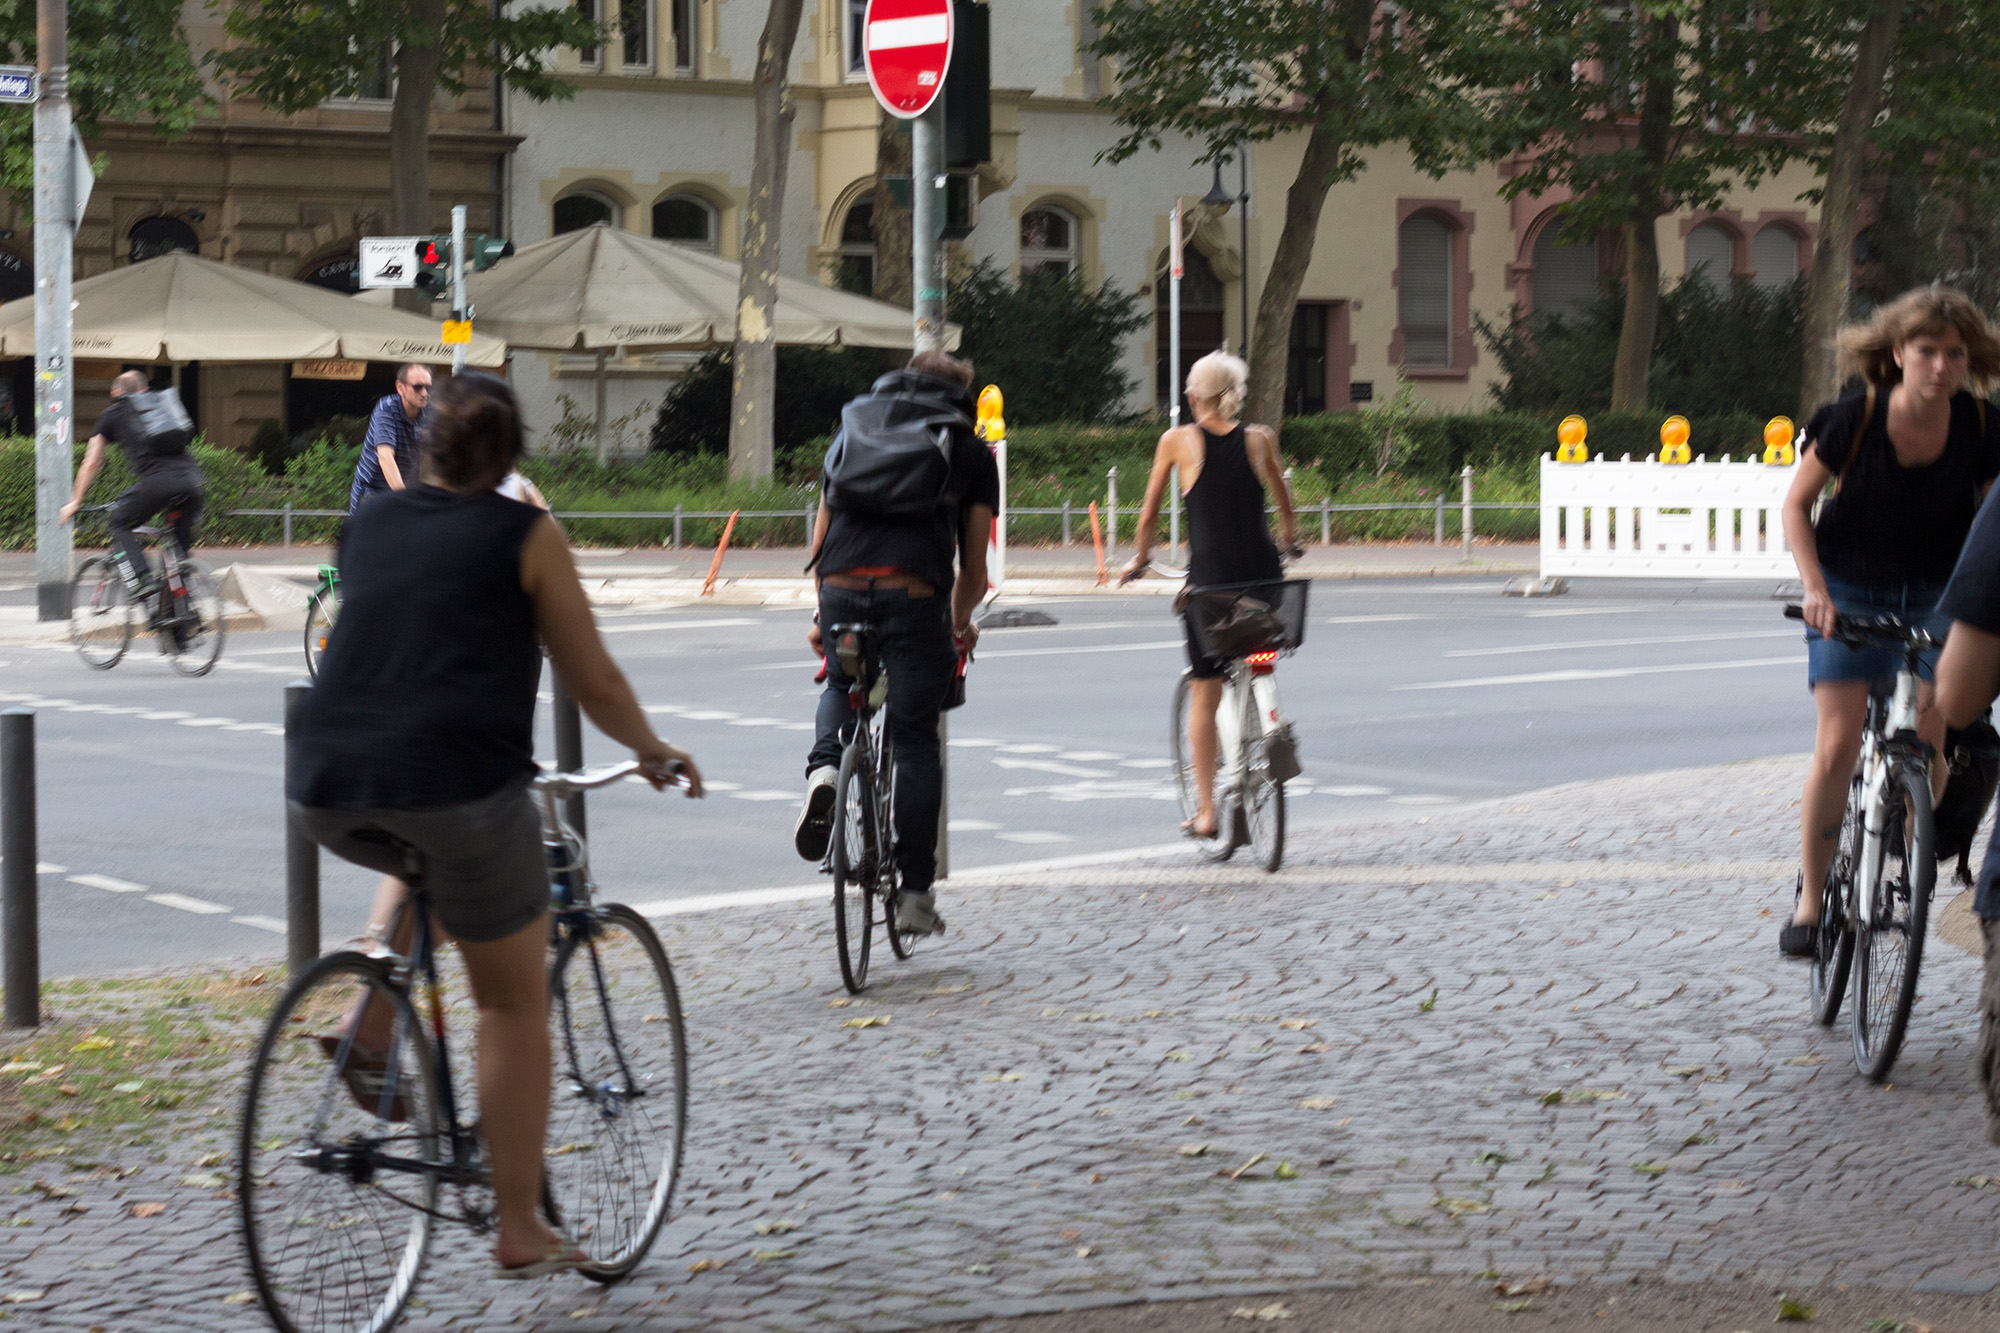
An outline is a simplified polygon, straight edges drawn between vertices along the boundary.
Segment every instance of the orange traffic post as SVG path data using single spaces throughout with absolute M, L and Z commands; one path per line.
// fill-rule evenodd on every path
M 1108 574 L 1106 569 L 1103 537 L 1096 501 L 1089 503 L 1089 515 L 1098 572 L 1097 585 L 1102 586 L 1108 582 Z
M 701 595 L 705 596 L 713 594 L 716 579 L 725 553 L 728 547 L 735 523 L 740 511 L 732 511 L 727 521 L 702 590 Z

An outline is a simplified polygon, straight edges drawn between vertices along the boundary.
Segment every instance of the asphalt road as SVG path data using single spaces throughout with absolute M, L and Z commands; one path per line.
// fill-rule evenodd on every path
M 1579 780 L 1801 751 L 1811 744 L 1801 641 L 1763 585 L 1581 583 L 1569 597 L 1528 602 L 1499 596 L 1500 580 L 1402 580 L 1316 584 L 1308 643 L 1278 673 L 1285 707 L 1300 729 L 1305 775 L 1291 787 L 1293 823 L 1319 826 L 1411 806 L 1411 818 L 1443 817 L 1453 805 Z M 63 646 L 0 645 L 0 702 L 38 709 L 44 974 L 58 976 L 282 954 L 281 687 L 301 672 L 297 634 L 233 636 L 219 670 L 204 680 L 181 679 L 143 643 L 112 672 L 91 671 Z M 951 861 L 960 870 L 1170 842 L 1179 821 L 1166 764 L 1165 712 L 1182 659 L 1180 632 L 1160 597 L 1097 596 L 1042 604 L 1058 626 L 990 632 L 971 674 L 969 703 L 951 719 Z M 605 632 L 662 732 L 696 754 L 714 793 L 699 804 L 625 785 L 591 798 L 593 854 L 605 897 L 645 902 L 813 882 L 790 845 L 815 694 L 800 609 L 705 607 L 604 617 Z M 371 879 L 329 857 L 324 871 L 323 932 L 331 944 L 358 930 Z M 620 757 L 593 731 L 585 743 L 592 762 Z

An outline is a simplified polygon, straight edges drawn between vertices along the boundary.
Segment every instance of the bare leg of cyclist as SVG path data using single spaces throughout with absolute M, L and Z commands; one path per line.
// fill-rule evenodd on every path
M 516 1267 L 545 1259 L 559 1242 L 538 1211 L 551 1085 L 551 1055 L 545 959 L 549 926 L 541 917 L 500 941 L 460 942 L 473 996 L 480 1010 L 477 1061 L 481 1129 L 491 1156 L 499 1226 L 495 1255 L 501 1266 Z
M 378 941 L 398 954 L 407 954 L 412 944 L 414 918 L 404 908 L 408 900 L 408 888 L 400 878 L 385 875 L 380 882 L 367 916 L 366 937 Z M 366 1053 L 384 1053 L 393 1039 L 393 1008 L 389 1004 L 374 1002 L 371 990 L 360 999 L 342 1027 L 343 1032 L 354 1031 L 356 1044 Z M 433 938 L 441 942 L 446 938 L 439 923 L 433 918 Z
M 1188 721 L 1188 737 L 1195 770 L 1197 793 L 1197 812 L 1184 827 L 1199 837 L 1213 837 L 1219 828 L 1214 803 L 1214 791 L 1219 745 L 1216 717 L 1225 682 L 1223 677 L 1211 678 L 1196 678 L 1191 681 Z
M 1941 713 L 1934 705 L 1935 687 L 1932 682 L 1924 681 L 1919 686 L 1917 729 L 1920 739 L 1931 745 L 1934 757 L 1929 773 L 1933 807 L 1941 797 L 1949 775 L 1949 761 L 1945 754 L 1946 724 Z
M 1813 688 L 1818 718 L 1814 750 L 1801 801 L 1801 822 L 1803 887 L 1794 918 L 1796 924 L 1814 924 L 1820 920 L 1823 885 L 1835 851 L 1854 766 L 1866 721 L 1868 683 L 1864 681 L 1824 681 Z

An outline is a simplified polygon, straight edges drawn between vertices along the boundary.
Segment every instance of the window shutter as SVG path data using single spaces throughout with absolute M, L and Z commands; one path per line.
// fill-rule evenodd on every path
M 1451 267 L 1452 231 L 1444 222 L 1427 214 L 1409 218 L 1400 229 L 1399 262 L 1399 317 L 1404 343 L 1404 363 L 1415 367 L 1448 367 L 1452 365 L 1451 308 Z
M 1573 318 L 1580 315 L 1597 296 L 1599 251 L 1595 240 L 1581 245 L 1564 245 L 1557 242 L 1558 225 L 1552 223 L 1544 227 L 1537 239 L 1533 254 L 1532 300 L 1534 314 Z
M 1793 281 L 1798 275 L 1800 267 L 1800 242 L 1794 234 L 1782 226 L 1770 226 L 1759 232 L 1753 242 L 1754 283 L 1759 287 L 1767 289 L 1781 287 Z
M 1686 262 L 1688 274 L 1694 277 L 1699 269 L 1701 279 L 1714 290 L 1726 290 L 1731 278 L 1733 266 L 1733 241 L 1728 232 L 1713 224 L 1703 224 L 1690 231 L 1686 243 Z

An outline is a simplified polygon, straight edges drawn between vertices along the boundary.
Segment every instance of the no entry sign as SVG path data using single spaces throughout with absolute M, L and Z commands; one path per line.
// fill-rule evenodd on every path
M 868 0 L 864 23 L 865 64 L 870 84 L 880 104 L 893 116 L 906 119 L 918 117 L 927 111 L 942 90 L 951 54 L 953 30 L 950 0 Z

